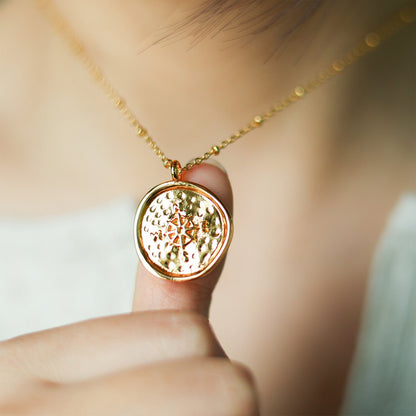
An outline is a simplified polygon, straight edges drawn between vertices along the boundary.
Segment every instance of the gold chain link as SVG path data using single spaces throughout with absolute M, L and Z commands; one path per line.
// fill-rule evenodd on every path
M 399 31 L 405 26 L 416 21 L 416 1 L 411 1 L 397 11 L 375 30 L 366 34 L 359 43 L 340 58 L 334 61 L 314 78 L 303 85 L 296 86 L 286 98 L 274 105 L 267 111 L 255 116 L 250 123 L 218 144 L 213 146 L 201 156 L 195 158 L 180 169 L 180 173 L 184 170 L 190 170 L 195 166 L 215 155 L 253 130 L 261 126 L 268 120 L 288 107 L 302 99 L 307 95 L 339 74 L 347 67 L 378 47 L 386 40 Z M 166 168 L 171 168 L 172 160 L 168 158 L 155 141 L 148 133 L 146 129 L 139 121 L 123 99 L 110 83 L 100 68 L 91 58 L 83 45 L 67 22 L 54 5 L 52 0 L 34 0 L 45 13 L 53 27 L 64 39 L 73 53 L 81 60 L 93 79 L 101 86 L 104 92 L 114 105 L 134 129 L 136 134 L 146 142 L 161 160 Z

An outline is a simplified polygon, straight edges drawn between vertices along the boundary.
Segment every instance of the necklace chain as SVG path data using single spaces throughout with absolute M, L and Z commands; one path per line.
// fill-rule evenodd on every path
M 265 112 L 255 116 L 247 125 L 219 143 L 213 146 L 201 156 L 195 158 L 180 169 L 180 173 L 184 170 L 190 170 L 195 166 L 215 155 L 253 130 L 261 126 L 268 120 L 288 107 L 302 99 L 307 95 L 339 74 L 347 67 L 377 48 L 386 40 L 406 26 L 416 20 L 416 1 L 411 1 L 391 15 L 391 16 L 373 31 L 368 33 L 352 48 L 343 56 L 335 60 L 310 81 L 295 87 L 288 96 Z M 51 0 L 35 0 L 40 8 L 44 11 L 52 26 L 64 39 L 75 56 L 79 58 L 92 77 L 101 87 L 114 106 L 124 117 L 134 129 L 137 136 L 144 140 L 151 148 L 166 168 L 171 168 L 172 160 L 168 158 L 156 142 L 148 133 L 146 128 L 142 125 L 124 100 L 108 80 L 101 69 L 91 58 L 83 44 L 78 38 L 68 23 L 60 13 Z

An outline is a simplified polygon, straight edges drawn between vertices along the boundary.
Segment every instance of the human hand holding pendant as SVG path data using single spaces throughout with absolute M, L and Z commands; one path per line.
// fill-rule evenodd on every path
M 219 277 L 221 265 L 201 279 L 180 284 L 156 279 L 140 268 L 137 275 L 138 281 L 134 304 L 135 313 L 96 319 L 23 336 L 0 343 L 0 415 L 5 416 L 46 416 L 65 415 L 92 416 L 167 415 L 171 416 L 238 415 L 254 416 L 258 412 L 252 378 L 244 367 L 227 359 L 210 326 L 207 317 L 212 291 Z M 216 192 L 230 208 L 231 194 L 228 182 L 218 176 Z M 195 168 L 195 175 L 204 173 L 206 179 L 219 174 L 211 167 L 201 167 L 201 171 Z

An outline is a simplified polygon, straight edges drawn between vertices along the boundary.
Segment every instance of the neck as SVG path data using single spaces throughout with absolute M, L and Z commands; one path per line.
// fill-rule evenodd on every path
M 270 56 L 277 42 L 281 42 L 278 25 L 272 30 L 252 36 L 239 34 L 237 29 L 220 32 L 215 37 L 209 36 L 192 46 L 192 36 L 186 32 L 165 42 L 157 42 L 172 26 L 185 19 L 204 0 L 160 1 L 126 0 L 121 3 L 115 0 L 103 2 L 99 0 L 75 0 L 71 2 L 56 0 L 57 5 L 94 58 L 109 76 L 116 87 L 128 91 L 132 89 L 133 94 L 125 94 L 128 100 L 134 100 L 134 93 L 140 91 L 140 97 L 156 96 L 160 106 L 161 100 L 171 102 L 170 97 L 186 98 L 188 94 L 194 98 L 195 94 L 207 103 L 212 95 L 221 111 L 229 113 L 232 106 L 239 114 L 243 103 L 249 103 L 247 115 L 260 110 L 288 91 L 288 87 L 309 78 L 345 50 L 390 10 L 394 9 L 399 0 L 381 0 L 377 2 L 356 0 L 340 0 L 331 6 L 324 6 L 289 39 L 285 40 L 274 56 Z M 250 14 L 260 14 L 256 7 L 252 7 L 239 17 L 240 9 L 235 11 L 236 26 L 249 19 Z M 268 0 L 263 6 L 267 8 Z
M 169 154 L 174 154 L 175 144 L 179 143 L 197 154 L 201 154 L 210 145 L 246 124 L 252 117 L 287 95 L 292 87 L 311 78 L 336 57 L 343 53 L 360 37 L 367 32 L 399 4 L 399 0 L 381 0 L 376 4 L 370 0 L 341 0 L 319 10 L 291 39 L 287 39 L 275 56 L 269 57 L 280 34 L 272 30 L 251 37 L 245 35 L 239 40 L 235 40 L 238 32 L 232 30 L 220 32 L 214 37 L 209 36 L 194 45 L 186 32 L 166 42 L 157 42 L 169 28 L 187 17 L 196 5 L 201 5 L 204 1 L 160 1 L 127 0 L 122 3 L 115 0 L 102 1 L 98 0 L 75 0 L 71 2 L 56 0 L 56 4 L 84 44 L 94 60 L 101 66 L 111 82 L 136 113 L 141 121 Z M 289 117 L 279 118 L 279 129 L 284 126 Z M 323 149 L 314 142 L 315 149 L 314 154 Z M 327 100 L 329 109 L 334 105 L 334 100 Z M 240 19 L 247 19 L 250 9 Z M 324 113 L 321 106 L 315 113 Z M 308 119 L 314 119 L 313 115 L 308 114 Z
M 243 68 L 235 68 L 234 72 L 250 71 L 254 67 L 261 68 L 265 71 L 278 69 L 278 75 L 289 71 L 295 77 L 302 73 L 300 68 L 315 62 L 311 69 L 331 59 L 357 39 L 361 35 L 368 31 L 391 11 L 402 4 L 405 0 L 380 0 L 376 3 L 370 0 L 339 0 L 329 5 L 327 0 L 323 0 L 319 9 L 294 31 L 294 35 L 285 37 L 284 33 L 301 20 L 295 8 L 291 9 L 272 27 L 259 34 L 250 35 L 250 29 L 256 29 L 256 19 L 268 10 L 271 4 L 275 4 L 282 0 L 264 0 L 260 2 L 240 1 L 243 5 L 238 8 L 219 13 L 215 18 L 204 13 L 202 22 L 195 21 L 193 25 L 186 25 L 187 18 L 203 6 L 206 0 L 183 0 L 179 1 L 161 0 L 151 2 L 144 0 L 126 0 L 121 3 L 115 0 L 102 1 L 98 0 L 74 0 L 70 2 L 54 0 L 58 8 L 90 51 L 103 59 L 102 65 L 109 64 L 103 60 L 116 58 L 126 61 L 136 62 L 138 66 L 151 64 L 166 71 L 166 60 L 175 59 L 175 67 L 188 73 L 198 69 L 208 76 L 221 74 L 233 64 L 244 64 Z M 212 21 L 211 33 L 207 21 Z M 228 4 L 227 0 L 214 2 Z M 257 78 L 257 85 L 263 82 Z M 275 49 L 277 54 L 271 56 Z

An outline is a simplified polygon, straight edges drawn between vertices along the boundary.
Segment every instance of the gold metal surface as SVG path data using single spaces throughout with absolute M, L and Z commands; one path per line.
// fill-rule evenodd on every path
M 171 160 L 170 166 L 171 164 L 171 174 L 172 178 L 174 181 L 178 181 L 181 180 L 181 167 L 180 163 L 176 160 L 172 161 Z
M 288 96 L 265 112 L 255 116 L 247 125 L 216 145 L 211 146 L 209 150 L 201 156 L 195 158 L 184 166 L 181 171 L 190 169 L 215 155 L 251 131 L 263 125 L 268 120 L 291 105 L 297 102 L 313 91 L 333 78 L 359 59 L 376 49 L 385 41 L 407 25 L 416 21 L 416 0 L 411 0 L 395 12 L 375 30 L 366 33 L 359 42 L 342 56 L 336 59 L 309 81 L 302 85 L 298 85 L 292 89 Z M 102 88 L 115 107 L 133 127 L 137 136 L 144 140 L 161 160 L 165 168 L 170 168 L 172 160 L 167 157 L 137 118 L 120 95 L 105 76 L 103 71 L 92 59 L 84 46 L 68 23 L 54 5 L 52 0 L 34 0 L 45 13 L 53 26 L 60 34 L 68 44 L 73 53 L 81 60 L 92 77 Z
M 231 218 L 226 209 L 212 193 L 200 185 L 179 181 L 171 181 L 160 184 L 148 192 L 138 206 L 134 224 L 136 250 L 146 268 L 155 275 L 168 280 L 183 281 L 194 279 L 203 275 L 213 268 L 223 256 L 230 243 L 233 231 Z

